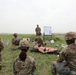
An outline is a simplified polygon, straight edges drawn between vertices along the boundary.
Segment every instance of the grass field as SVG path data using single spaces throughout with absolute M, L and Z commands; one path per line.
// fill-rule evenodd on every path
M 15 58 L 19 55 L 20 51 L 21 50 L 17 50 L 13 51 L 9 48 L 11 48 L 11 40 L 13 36 L 12 34 L 7 34 L 9 35 L 5 34 L 0 34 L 0 35 L 3 40 L 4 41 L 9 40 L 9 44 L 6 46 L 5 47 L 3 51 L 2 52 L 2 70 L 0 71 L 0 75 L 12 75 L 13 69 L 13 63 Z M 36 66 L 36 75 L 51 75 L 51 63 L 57 59 L 57 55 L 53 54 L 43 54 L 34 52 L 30 52 L 31 48 L 30 48 L 28 52 L 28 55 L 32 56 L 35 60 Z M 46 41 L 48 41 L 46 46 L 54 47 L 60 49 L 58 50 L 62 50 L 61 44 L 65 44 L 65 42 L 63 36 L 64 35 L 53 35 L 52 38 L 50 36 L 46 37 L 45 38 Z M 20 34 L 18 35 L 20 38 L 27 37 L 31 39 L 30 45 L 31 45 L 32 48 L 33 46 L 32 40 L 36 37 L 35 36 L 34 34 Z M 54 39 L 55 41 L 55 43 L 50 44 L 52 43 L 50 43 L 50 39 Z

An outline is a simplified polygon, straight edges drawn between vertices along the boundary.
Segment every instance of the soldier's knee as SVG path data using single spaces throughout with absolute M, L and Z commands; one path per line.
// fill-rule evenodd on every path
M 52 64 L 52 66 L 55 66 L 56 62 L 57 61 L 53 61 Z
M 55 61 L 53 62 L 52 62 L 51 66 L 51 70 L 55 72 L 56 70 L 56 65 L 55 67 L 56 61 Z

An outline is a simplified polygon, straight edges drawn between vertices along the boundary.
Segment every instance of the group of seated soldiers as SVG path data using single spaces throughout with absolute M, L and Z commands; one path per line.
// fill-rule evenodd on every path
M 52 75 L 76 75 L 76 46 L 75 42 L 76 38 L 76 33 L 72 32 L 68 32 L 65 36 L 65 40 L 68 46 L 61 51 L 59 56 L 57 60 L 56 61 L 52 63 L 51 67 Z M 30 45 L 29 39 L 25 38 L 24 37 L 21 41 L 17 36 L 17 33 L 14 33 L 14 36 L 12 40 L 12 49 L 20 49 L 21 51 L 19 55 L 14 62 L 13 67 L 13 75 L 35 75 L 36 66 L 35 65 L 35 61 L 32 57 L 27 54 L 28 49 L 29 51 Z M 42 36 L 37 36 L 34 41 L 35 43 L 34 48 L 33 46 L 34 50 L 38 50 L 40 52 L 44 54 L 45 53 L 51 52 L 55 52 L 58 51 L 56 48 L 48 47 L 45 46 L 46 44 L 41 37 Z M 2 62 L 1 53 L 1 52 L 4 47 L 2 39 L 0 37 L 0 70 L 2 69 L 2 65 L 1 60 Z M 18 46 L 17 47 L 17 48 L 14 47 Z
M 33 48 L 35 52 L 40 52 L 44 54 L 44 53 L 55 52 L 58 50 L 55 48 L 50 47 L 46 47 L 45 48 L 46 44 L 41 36 L 37 36 L 34 40 L 34 44 Z M 14 36 L 12 40 L 12 48 L 10 48 L 14 50 L 18 49 L 19 44 L 20 40 L 21 39 L 17 37 L 17 33 L 14 33 L 13 36 Z M 30 40 L 27 38 L 23 38 L 23 39 L 27 40 L 25 39 Z

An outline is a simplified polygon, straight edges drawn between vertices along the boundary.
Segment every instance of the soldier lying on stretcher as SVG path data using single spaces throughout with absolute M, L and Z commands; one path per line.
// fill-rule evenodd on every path
M 55 52 L 59 50 L 56 48 L 48 47 L 44 47 L 39 45 L 35 45 L 34 48 L 36 50 L 37 50 L 42 53 Z

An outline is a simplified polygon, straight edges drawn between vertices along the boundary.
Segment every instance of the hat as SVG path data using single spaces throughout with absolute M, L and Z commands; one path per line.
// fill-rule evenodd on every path
M 67 34 L 66 32 L 65 39 L 65 40 L 69 40 L 74 39 L 76 38 L 76 33 L 74 32 L 68 32 Z
M 28 41 L 29 40 L 21 40 L 19 44 L 19 49 L 25 49 L 26 47 L 30 47 L 30 45 Z

